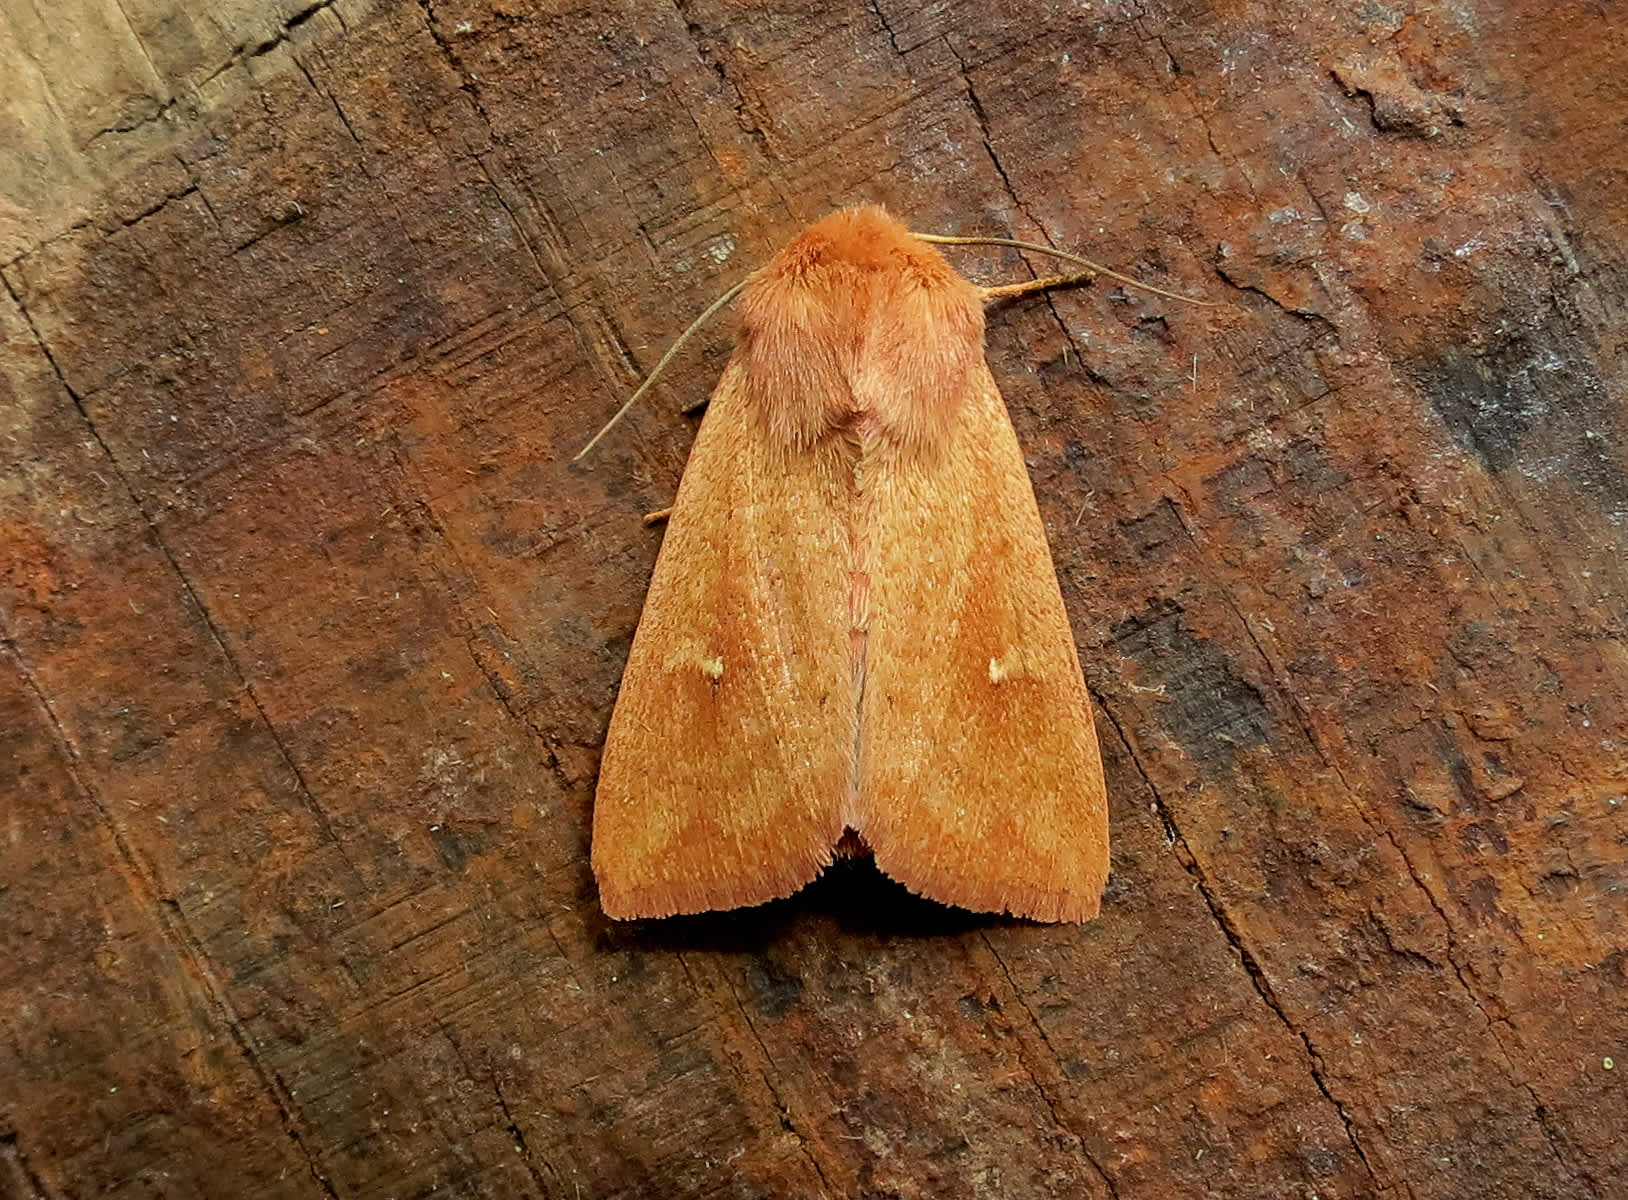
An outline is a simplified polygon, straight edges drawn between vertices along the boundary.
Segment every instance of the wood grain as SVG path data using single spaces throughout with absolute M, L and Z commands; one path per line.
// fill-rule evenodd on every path
M 1605 5 L 1426 0 L 1402 10 L 1240 2 L 561 5 L 341 0 L 261 6 L 153 0 L 0 13 L 0 389 L 0 1196 L 231 1196 L 1610 1197 L 1628 1166 L 1628 778 L 1623 567 L 1628 35 Z M 1229 307 L 1199 310 L 1104 285 L 1009 304 L 990 314 L 989 359 L 1025 449 L 1095 702 L 1113 811 L 1113 869 L 1101 919 L 1085 928 L 982 919 L 915 901 L 858 865 L 751 913 L 618 927 L 599 913 L 586 854 L 596 757 L 661 533 L 638 518 L 671 502 L 695 424 L 676 414 L 712 391 L 730 341 L 715 328 L 584 467 L 568 461 L 689 319 L 809 219 L 854 202 L 883 202 L 922 230 L 1042 239 Z M 958 250 L 957 265 L 984 283 L 1028 276 L 1016 252 Z

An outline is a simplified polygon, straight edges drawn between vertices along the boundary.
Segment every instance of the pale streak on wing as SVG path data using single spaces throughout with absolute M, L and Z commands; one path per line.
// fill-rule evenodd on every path
M 978 364 L 967 406 L 940 450 L 916 456 L 889 449 L 861 488 L 861 545 L 870 570 L 871 610 L 861 717 L 859 831 L 873 849 L 879 869 L 928 898 L 980 911 L 1005 911 L 1042 920 L 1084 920 L 1096 915 L 1109 864 L 1106 801 L 1092 714 L 1034 494 L 1009 417 L 985 366 Z
M 789 894 L 816 876 L 842 833 L 842 808 L 851 784 L 857 720 L 848 647 L 850 487 L 840 445 L 792 455 L 773 448 L 749 408 L 739 363 L 731 363 L 720 381 L 686 466 L 625 671 L 605 746 L 594 810 L 593 861 L 604 910 L 613 917 L 656 916 L 750 905 Z

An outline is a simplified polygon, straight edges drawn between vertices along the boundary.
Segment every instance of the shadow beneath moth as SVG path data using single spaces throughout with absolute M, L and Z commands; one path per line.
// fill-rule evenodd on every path
M 603 909 L 612 918 L 658 917 L 754 905 L 789 895 L 814 879 L 839 851 L 870 850 L 879 869 L 915 893 L 945 904 L 1048 921 L 1085 921 L 1097 915 L 1109 865 L 1106 796 L 1090 704 L 1032 488 L 1012 424 L 983 356 L 984 303 L 1112 272 L 1085 262 L 1090 272 L 985 290 L 962 278 L 928 242 L 1004 242 L 917 236 L 878 207 L 843 209 L 806 228 L 740 287 L 739 339 L 698 431 L 673 507 L 604 745 L 593 815 L 592 860 Z

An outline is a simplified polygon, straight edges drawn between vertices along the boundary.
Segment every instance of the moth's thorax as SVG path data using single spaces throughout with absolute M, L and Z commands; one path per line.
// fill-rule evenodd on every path
M 780 251 L 753 279 L 742 297 L 740 346 L 751 403 L 773 437 L 793 448 L 806 448 L 832 433 L 854 433 L 912 448 L 935 443 L 969 393 L 969 375 L 980 365 L 984 318 L 978 290 L 952 269 L 941 255 L 877 207 L 841 210 L 810 227 Z

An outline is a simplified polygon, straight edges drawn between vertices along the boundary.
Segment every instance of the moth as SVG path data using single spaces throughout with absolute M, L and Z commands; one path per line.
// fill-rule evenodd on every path
M 918 894 L 951 905 L 1048 921 L 1084 921 L 1097 915 L 1110 860 L 1106 795 L 1091 707 L 1037 505 L 1014 429 L 983 355 L 984 302 L 1082 278 L 1048 279 L 983 290 L 956 273 L 937 249 L 876 206 L 840 210 L 803 230 L 740 288 L 738 341 L 701 424 L 674 502 L 603 749 L 593 817 L 592 860 L 604 912 L 619 919 L 742 907 L 789 895 L 818 876 L 840 844 L 870 849 L 878 869 Z

